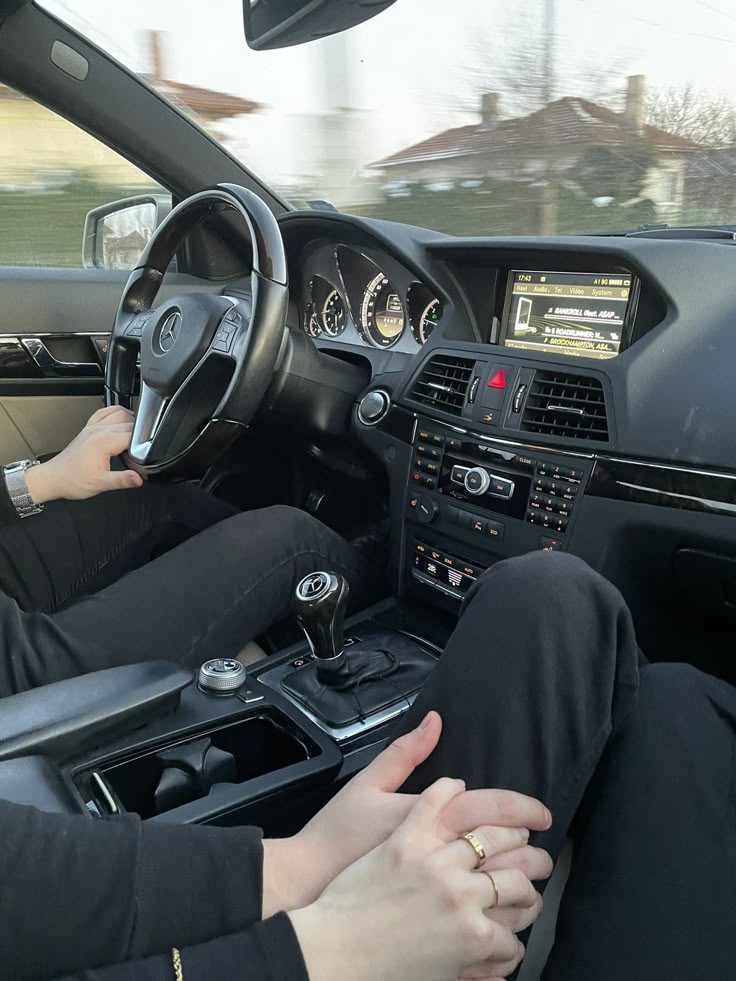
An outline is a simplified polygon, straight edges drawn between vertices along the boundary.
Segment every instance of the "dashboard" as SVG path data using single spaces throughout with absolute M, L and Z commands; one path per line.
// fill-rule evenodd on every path
M 310 334 L 321 355 L 364 365 L 368 385 L 352 416 L 352 433 L 386 471 L 390 488 L 392 589 L 438 604 L 456 603 L 475 578 L 494 561 L 538 549 L 569 551 L 583 558 L 621 588 L 634 614 L 641 645 L 650 654 L 691 661 L 695 649 L 701 666 L 725 677 L 736 673 L 707 652 L 727 649 L 736 618 L 736 294 L 736 244 L 732 239 L 699 237 L 697 233 L 575 237 L 459 238 L 385 221 L 301 212 L 280 218 L 289 263 L 291 288 L 290 328 Z

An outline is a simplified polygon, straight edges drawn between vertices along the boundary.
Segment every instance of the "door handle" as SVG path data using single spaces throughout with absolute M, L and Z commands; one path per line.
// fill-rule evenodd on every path
M 21 343 L 46 377 L 66 378 L 71 377 L 101 377 L 102 369 L 98 361 L 89 361 L 75 362 L 59 360 L 53 355 L 41 338 L 35 337 L 22 337 Z

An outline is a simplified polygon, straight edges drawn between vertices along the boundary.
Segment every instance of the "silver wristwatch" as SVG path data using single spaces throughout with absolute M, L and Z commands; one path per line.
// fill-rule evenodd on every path
M 29 490 L 26 478 L 26 471 L 30 468 L 39 464 L 39 460 L 23 460 L 4 466 L 3 470 L 8 493 L 18 515 L 22 518 L 43 512 L 43 504 L 36 504 Z

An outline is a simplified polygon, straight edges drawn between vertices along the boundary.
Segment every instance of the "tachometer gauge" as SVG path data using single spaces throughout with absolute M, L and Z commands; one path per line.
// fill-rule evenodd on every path
M 346 323 L 346 315 L 344 303 L 340 295 L 334 288 L 325 301 L 322 307 L 320 320 L 322 328 L 326 334 L 332 337 L 336 337 L 342 333 L 345 329 Z
M 400 339 L 405 327 L 405 317 L 403 305 L 398 294 L 384 274 L 379 272 L 368 284 L 364 293 L 361 305 L 359 330 L 364 339 L 379 347 L 390 347 Z
M 427 341 L 442 315 L 442 306 L 440 300 L 423 284 L 417 282 L 410 285 L 407 295 L 407 302 L 409 317 L 412 333 L 417 343 L 421 345 Z
M 312 303 L 308 303 L 305 308 L 304 317 L 304 332 L 308 335 L 315 338 L 321 335 L 322 331 L 319 321 Z

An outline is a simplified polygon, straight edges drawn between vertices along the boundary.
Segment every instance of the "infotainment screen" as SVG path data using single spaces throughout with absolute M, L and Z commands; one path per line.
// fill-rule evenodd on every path
M 632 295 L 632 276 L 624 274 L 612 274 L 524 271 L 510 271 L 502 328 L 503 343 L 509 347 L 602 359 L 618 356 L 628 320 Z

